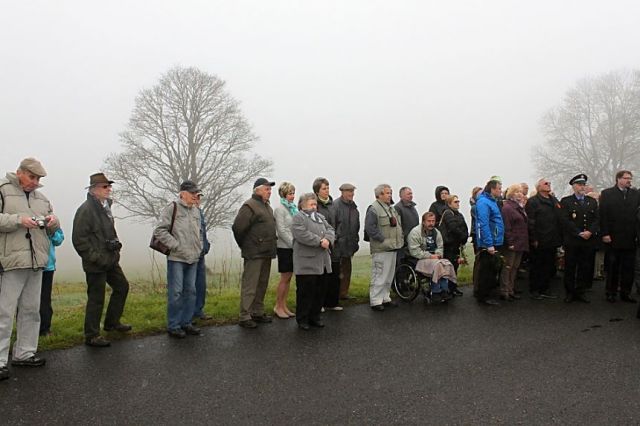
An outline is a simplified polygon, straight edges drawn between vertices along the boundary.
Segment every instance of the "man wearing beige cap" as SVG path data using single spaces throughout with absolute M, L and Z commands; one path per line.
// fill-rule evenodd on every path
M 100 322 L 103 310 L 105 295 L 105 285 L 108 284 L 112 290 L 104 322 L 104 331 L 129 332 L 132 326 L 120 322 L 129 289 L 129 284 L 119 264 L 121 244 L 115 229 L 113 216 L 111 210 L 112 201 L 110 197 L 114 181 L 109 180 L 103 173 L 96 173 L 90 176 L 87 199 L 77 210 L 74 218 L 72 236 L 73 246 L 82 259 L 82 265 L 86 275 L 87 287 L 87 302 L 84 327 L 85 345 L 99 347 L 110 347 L 110 342 L 100 335 Z
M 340 299 L 345 300 L 352 298 L 349 294 L 349 290 L 352 270 L 352 257 L 358 251 L 359 247 L 360 216 L 357 205 L 354 201 L 354 192 L 356 187 L 349 183 L 344 183 L 339 188 L 341 195 L 335 202 L 336 208 L 336 220 L 337 226 L 334 247 L 335 254 L 340 260 L 340 269 L 339 273 L 340 285 Z
M 47 174 L 41 163 L 34 158 L 25 158 L 20 164 L 16 173 L 7 173 L 5 178 L 0 180 L 0 381 L 9 378 L 9 372 L 7 366 L 13 321 L 17 311 L 17 339 L 13 347 L 12 365 L 33 367 L 45 365 L 45 359 L 36 356 L 40 323 L 39 308 L 43 267 L 47 266 L 50 240 L 49 236 L 59 228 L 59 224 L 48 199 L 38 190 L 41 186 L 39 180 Z

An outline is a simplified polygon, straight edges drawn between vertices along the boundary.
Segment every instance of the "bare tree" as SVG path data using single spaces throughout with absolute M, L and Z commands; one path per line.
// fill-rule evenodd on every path
M 120 136 L 124 151 L 110 155 L 105 162 L 105 168 L 118 184 L 118 202 L 129 213 L 125 216 L 150 221 L 157 219 L 162 209 L 175 197 L 181 182 L 188 179 L 195 181 L 205 193 L 203 208 L 208 224 L 208 230 L 229 225 L 234 212 L 234 208 L 243 196 L 237 189 L 257 176 L 266 173 L 271 169 L 271 161 L 249 154 L 257 138 L 241 112 L 239 105 L 225 90 L 225 82 L 217 77 L 194 68 L 176 67 L 164 74 L 156 86 L 141 91 L 135 101 L 135 106 L 126 129 Z
M 621 169 L 640 170 L 640 71 L 615 71 L 593 78 L 582 80 L 572 89 L 567 92 L 560 106 L 548 112 L 540 121 L 546 139 L 543 144 L 534 148 L 533 157 L 537 170 L 541 175 L 564 184 L 573 176 L 581 172 L 587 173 L 591 184 L 600 189 L 613 185 L 615 172 Z

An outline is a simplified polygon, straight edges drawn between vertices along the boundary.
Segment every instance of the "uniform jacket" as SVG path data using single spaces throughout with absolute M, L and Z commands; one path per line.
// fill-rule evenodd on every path
M 582 204 L 574 194 L 561 199 L 561 220 L 563 231 L 563 245 L 568 246 L 589 247 L 596 248 L 599 238 L 599 219 L 598 204 L 595 199 L 585 196 Z M 578 235 L 584 231 L 590 231 L 593 235 L 586 241 Z
M 324 237 L 333 245 L 335 238 L 334 230 L 331 226 L 321 214 L 315 214 L 311 216 L 301 211 L 293 217 L 292 232 L 294 240 L 293 247 L 293 257 L 294 273 L 297 275 L 321 275 L 325 272 L 332 273 L 331 258 L 329 251 L 320 246 L 320 242 Z
M 59 228 L 59 224 L 52 228 L 41 229 L 37 228 L 28 230 L 21 225 L 21 216 L 38 217 L 51 215 L 53 211 L 49 200 L 37 189 L 29 193 L 28 197 L 23 190 L 15 173 L 7 173 L 6 178 L 0 180 L 0 190 L 2 194 L 0 201 L 0 272 L 20 269 L 43 268 L 47 265 L 50 244 L 49 235 L 53 233 Z M 24 238 L 28 233 L 31 238 Z
M 443 257 L 444 249 L 444 244 L 441 233 L 435 227 L 434 229 L 436 236 L 436 244 L 437 248 L 434 253 L 427 251 L 426 242 L 426 233 L 421 223 L 409 233 L 407 245 L 408 244 L 409 255 L 417 259 L 423 259 L 428 258 L 433 254 L 437 254 Z
M 244 259 L 275 258 L 276 254 L 276 243 L 277 239 L 276 230 L 276 224 L 272 209 L 268 202 L 264 202 L 260 196 L 254 194 L 240 208 L 232 226 L 232 230 L 236 241 L 241 250 L 241 254 Z
M 600 203 L 600 232 L 601 236 L 610 236 L 612 240 L 610 246 L 615 249 L 631 249 L 635 247 L 634 228 L 636 211 L 640 203 L 638 189 L 630 188 L 625 197 L 621 190 L 616 186 L 613 187 L 606 189 L 601 192 Z
M 347 203 L 341 196 L 334 201 L 337 227 L 335 228 L 336 238 L 333 251 L 337 257 L 351 257 L 358 251 L 359 247 L 360 215 L 356 203 L 352 201 Z
M 94 196 L 88 193 L 87 199 L 77 210 L 73 220 L 72 242 L 76 251 L 82 259 L 82 265 L 85 272 L 94 273 L 106 272 L 113 268 L 118 262 L 120 257 L 119 249 L 111 247 L 109 241 L 119 240 L 114 225 L 114 221 L 107 211 Z M 113 205 L 111 200 L 107 200 L 109 206 Z
M 190 264 L 198 262 L 203 251 L 202 226 L 200 210 L 196 205 L 190 207 L 183 201 L 179 199 L 175 201 L 176 213 L 174 224 L 171 233 L 169 233 L 173 212 L 174 206 L 173 202 L 166 206 L 161 214 L 153 235 L 170 249 L 168 260 Z
M 557 199 L 551 194 L 548 198 L 542 197 L 539 193 L 528 199 L 525 208 L 528 217 L 529 239 L 531 244 L 537 242 L 537 248 L 555 248 L 562 245 L 562 229 L 560 221 L 560 205 Z
M 484 248 L 492 247 L 496 248 L 503 245 L 504 237 L 504 225 L 501 213 L 496 200 L 490 193 L 483 192 L 477 197 L 476 208 L 476 241 L 477 247 Z
M 529 252 L 529 246 L 528 223 L 528 218 L 524 208 L 514 200 L 508 200 L 503 201 L 503 207 L 501 211 L 505 228 L 504 245 L 508 247 L 513 246 L 513 251 L 520 252 Z

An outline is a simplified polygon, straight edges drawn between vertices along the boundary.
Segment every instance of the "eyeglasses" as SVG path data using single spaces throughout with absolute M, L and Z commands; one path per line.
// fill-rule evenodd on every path
M 112 185 L 111 184 L 105 184 L 107 185 L 102 185 L 99 187 L 105 189 L 109 188 L 112 188 Z
M 460 203 L 460 200 L 456 200 L 454 201 L 452 202 L 454 203 Z

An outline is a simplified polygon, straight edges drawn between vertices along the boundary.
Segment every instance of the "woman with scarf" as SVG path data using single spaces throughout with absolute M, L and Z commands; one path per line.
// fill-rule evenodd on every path
M 334 230 L 324 217 L 317 212 L 317 199 L 315 193 L 308 193 L 301 196 L 298 206 L 300 210 L 294 217 L 291 229 L 293 237 L 293 258 L 294 272 L 296 276 L 296 295 L 297 309 L 296 318 L 299 328 L 306 331 L 312 327 L 324 327 L 320 314 L 324 300 L 326 284 L 329 276 L 332 272 L 332 264 L 329 247 L 334 243 L 335 237 Z
M 288 319 L 295 316 L 287 306 L 287 301 L 290 284 L 293 273 L 293 236 L 291 231 L 292 219 L 298 212 L 298 208 L 294 202 L 295 196 L 295 186 L 288 182 L 283 182 L 279 187 L 278 191 L 280 198 L 280 204 L 274 211 L 274 215 L 276 223 L 278 271 L 281 274 L 279 283 L 276 290 L 276 304 L 274 307 L 274 314 L 281 319 Z

